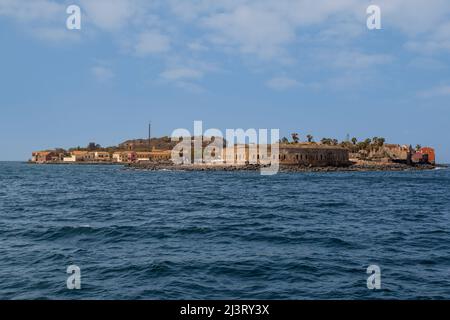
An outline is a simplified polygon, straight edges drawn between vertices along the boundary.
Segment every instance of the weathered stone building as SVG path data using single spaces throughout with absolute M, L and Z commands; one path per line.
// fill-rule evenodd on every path
M 427 163 L 428 162 L 434 165 L 436 162 L 436 157 L 434 148 L 428 147 L 424 147 L 419 150 L 419 151 L 421 154 L 426 155 L 427 159 Z
M 347 166 L 350 164 L 349 159 L 349 153 L 348 149 L 337 146 L 333 146 L 314 144 L 279 144 L 278 160 L 281 165 L 314 166 L 316 167 L 337 166 Z M 242 145 L 237 145 L 233 148 L 228 148 L 224 149 L 224 158 L 227 164 L 235 164 L 239 165 L 248 164 L 263 164 L 267 165 L 276 160 L 277 155 L 271 151 L 271 146 L 263 145 L 256 146 Z
M 320 167 L 333 166 L 338 167 L 350 165 L 349 158 L 349 150 L 338 146 L 334 146 L 313 144 L 290 144 L 288 145 L 280 145 L 279 158 L 281 165 L 292 165 L 311 166 Z
M 32 158 L 31 160 L 32 162 L 41 163 L 49 162 L 53 160 L 55 156 L 57 156 L 55 152 L 51 151 L 37 151 L 32 153 Z

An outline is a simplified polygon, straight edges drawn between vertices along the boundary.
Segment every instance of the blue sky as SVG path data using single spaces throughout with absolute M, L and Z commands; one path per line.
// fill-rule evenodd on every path
M 361 138 L 381 136 L 393 143 L 430 145 L 437 149 L 438 161 L 450 163 L 450 1 L 392 0 L 369 1 L 357 0 L 326 1 L 320 0 L 235 1 L 129 0 L 63 1 L 41 0 L 0 0 L 0 160 L 28 160 L 31 151 L 57 147 L 84 146 L 93 141 L 105 146 L 117 144 L 125 139 L 146 137 L 147 122 L 152 119 L 154 135 L 170 135 L 175 128 L 192 129 L 194 120 L 202 120 L 205 128 L 280 128 L 282 137 L 298 131 L 302 139 L 309 133 L 319 140 L 323 137 L 345 138 L 347 134 Z M 82 30 L 66 29 L 66 7 L 71 4 L 80 5 L 82 12 Z M 381 8 L 382 30 L 368 30 L 366 26 L 366 7 L 375 3 Z

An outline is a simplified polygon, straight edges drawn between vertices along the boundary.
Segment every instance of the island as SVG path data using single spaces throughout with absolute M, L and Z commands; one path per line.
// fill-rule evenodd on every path
M 307 141 L 300 141 L 298 134 L 294 133 L 291 140 L 284 137 L 276 144 L 276 153 L 272 151 L 275 145 L 235 144 L 230 146 L 223 138 L 207 137 L 191 137 L 190 148 L 176 148 L 179 144 L 168 136 L 157 138 L 128 140 L 116 146 L 108 147 L 103 147 L 95 143 L 90 143 L 85 147 L 71 148 L 67 150 L 60 148 L 33 152 L 29 163 L 36 164 L 111 164 L 122 165 L 129 169 L 146 170 L 184 170 L 217 171 L 258 170 L 277 161 L 279 165 L 279 170 L 284 172 L 321 171 L 383 171 L 422 170 L 433 169 L 437 166 L 435 151 L 432 147 L 427 147 L 384 143 L 386 139 L 377 137 L 360 141 L 356 138 L 348 139 L 340 142 L 336 139 L 324 138 L 316 143 L 311 135 L 306 135 Z M 196 140 L 200 140 L 201 150 L 196 152 L 194 146 Z M 204 155 L 207 151 L 214 157 L 206 159 Z

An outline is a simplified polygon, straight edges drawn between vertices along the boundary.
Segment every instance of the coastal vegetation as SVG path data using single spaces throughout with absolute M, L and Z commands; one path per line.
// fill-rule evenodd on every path
M 306 142 L 312 144 L 317 144 L 333 146 L 338 146 L 343 147 L 349 150 L 350 152 L 355 153 L 362 151 L 376 151 L 385 145 L 386 139 L 382 137 L 367 138 L 363 140 L 358 140 L 358 138 L 354 137 L 348 140 L 340 141 L 338 139 L 325 137 L 321 139 L 318 143 L 314 141 L 314 137 L 310 134 L 306 134 Z M 283 144 L 296 144 L 300 143 L 300 135 L 297 133 L 291 133 L 292 141 L 285 137 L 281 138 L 279 142 Z M 415 150 L 420 150 L 422 146 L 417 145 Z
M 69 152 L 76 151 L 99 151 L 113 153 L 122 150 L 131 150 L 139 152 L 144 152 L 152 149 L 165 150 L 171 150 L 177 143 L 173 142 L 169 136 L 163 136 L 163 137 L 147 139 L 142 139 L 128 140 L 116 146 L 112 146 L 102 147 L 101 145 L 94 142 L 90 142 L 87 146 L 83 147 L 79 146 L 72 148 L 67 149 Z

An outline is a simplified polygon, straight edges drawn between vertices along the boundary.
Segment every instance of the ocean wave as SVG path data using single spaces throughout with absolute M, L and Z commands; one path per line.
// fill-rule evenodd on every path
M 8 186 L 0 191 L 0 255 L 1 298 L 102 299 L 240 299 L 295 299 L 450 298 L 450 282 L 441 280 L 448 276 L 450 239 L 450 170 L 427 172 L 344 173 L 337 175 L 308 175 L 282 174 L 262 179 L 258 174 L 234 172 L 201 174 L 196 172 L 179 173 L 124 171 L 119 167 L 61 167 L 39 166 L 29 170 L 18 164 L 0 164 L 9 167 L 10 176 L 0 175 L 0 182 Z M 383 290 L 375 293 L 365 287 L 366 269 L 369 264 L 379 264 L 383 275 Z M 78 264 L 82 271 L 83 290 L 75 294 L 65 287 L 67 265 Z

